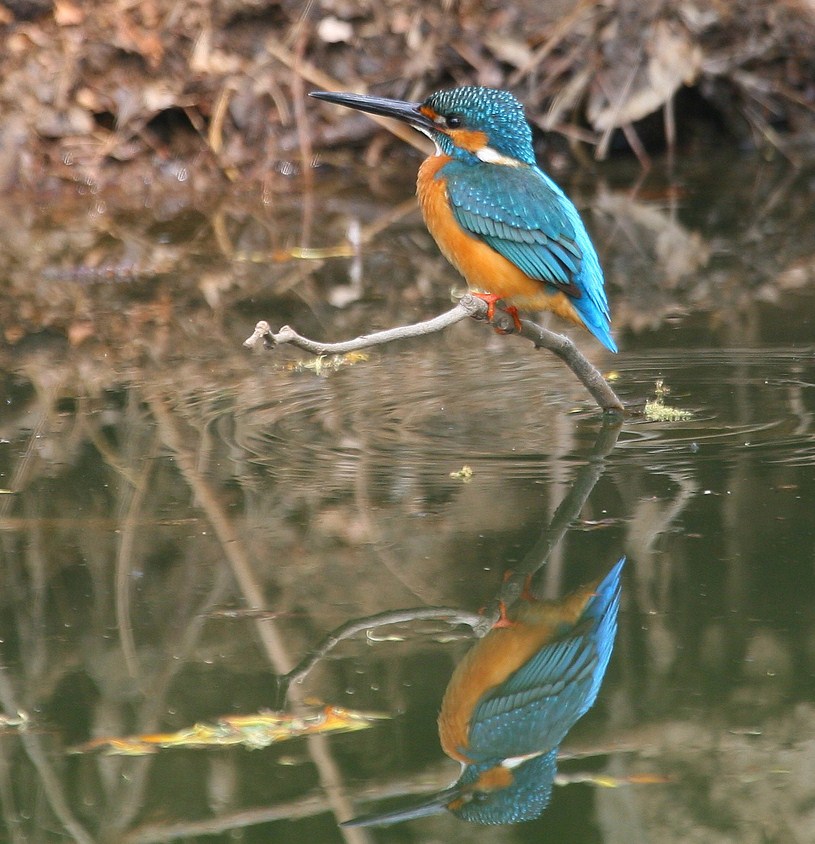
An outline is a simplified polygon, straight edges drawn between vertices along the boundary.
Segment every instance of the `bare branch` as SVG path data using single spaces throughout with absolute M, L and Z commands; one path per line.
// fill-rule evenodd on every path
M 624 412 L 624 405 L 600 372 L 582 353 L 568 337 L 552 332 L 529 320 L 521 319 L 521 335 L 532 341 L 537 348 L 544 348 L 554 353 L 568 366 L 589 392 L 603 411 L 614 416 L 622 416 Z M 497 323 L 498 314 L 492 323 Z
M 283 344 L 290 344 L 315 355 L 330 354 L 343 354 L 378 345 L 438 332 L 473 315 L 463 304 L 463 301 L 450 310 L 430 320 L 389 329 L 361 336 L 348 341 L 333 343 L 323 343 L 303 337 L 289 326 L 283 326 L 277 333 L 273 333 L 268 323 L 264 321 L 258 323 L 252 336 L 244 342 L 244 346 L 252 348 L 262 341 L 265 347 L 270 348 Z
M 446 607 L 421 607 L 386 611 L 378 614 L 352 620 L 342 625 L 330 633 L 296 666 L 288 673 L 280 677 L 281 694 L 285 697 L 288 693 L 289 687 L 294 683 L 301 683 L 316 664 L 322 660 L 337 645 L 359 633 L 387 625 L 423 620 L 436 619 L 446 621 L 450 626 L 463 625 L 471 627 L 476 636 L 481 637 L 487 633 L 496 619 L 483 614 L 477 614 Z
M 275 334 L 266 320 L 258 322 L 252 335 L 244 343 L 244 347 L 253 348 L 262 342 L 269 350 L 278 345 L 289 344 L 315 355 L 332 354 L 343 354 L 378 345 L 438 332 L 468 317 L 487 321 L 487 305 L 482 299 L 467 293 L 454 308 L 430 320 L 359 336 L 351 340 L 337 343 L 324 343 L 305 338 L 288 326 L 284 326 Z M 522 319 L 520 335 L 534 343 L 536 348 L 544 348 L 554 353 L 568 366 L 589 392 L 603 411 L 613 414 L 623 414 L 624 406 L 602 375 L 585 357 L 568 337 L 552 332 L 529 320 Z M 489 323 L 503 334 L 517 333 L 513 318 L 506 312 L 498 309 Z

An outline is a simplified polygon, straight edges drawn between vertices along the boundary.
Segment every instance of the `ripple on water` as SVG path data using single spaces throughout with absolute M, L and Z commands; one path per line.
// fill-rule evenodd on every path
M 439 343 L 422 350 L 374 355 L 368 362 L 322 377 L 309 372 L 283 373 L 265 386 L 262 399 L 240 409 L 234 427 L 234 444 L 269 475 L 288 482 L 306 481 L 345 487 L 363 477 L 387 495 L 415 482 L 462 483 L 448 476 L 468 464 L 484 483 L 509 478 L 545 481 L 561 477 L 565 466 L 583 463 L 592 443 L 599 418 L 583 390 L 553 357 L 541 354 L 519 356 L 516 343 L 466 351 Z M 658 378 L 669 388 L 665 403 L 693 412 L 692 419 L 676 422 L 653 422 L 639 416 L 627 420 L 612 460 L 637 459 L 674 467 L 712 459 L 734 459 L 746 450 L 769 462 L 809 465 L 814 462 L 813 433 L 815 362 L 812 349 L 656 350 L 601 359 L 615 366 L 615 385 L 625 400 L 643 401 L 653 397 Z
M 662 379 L 670 391 L 664 402 L 694 412 L 690 420 L 678 422 L 650 422 L 644 417 L 631 419 L 620 438 L 618 458 L 626 451 L 674 465 L 717 459 L 737 460 L 748 452 L 763 462 L 809 464 L 815 459 L 815 390 L 815 358 L 811 349 L 734 349 L 730 350 L 695 350 L 676 355 L 661 353 L 624 357 L 619 368 L 620 378 L 629 394 L 636 394 L 637 387 L 653 396 L 655 379 Z

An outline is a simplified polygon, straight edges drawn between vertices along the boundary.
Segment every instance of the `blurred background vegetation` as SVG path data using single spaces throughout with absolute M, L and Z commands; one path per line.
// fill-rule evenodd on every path
M 124 0 L 4 0 L 0 5 L 0 31 L 4 46 L 0 60 L 0 187 L 51 187 L 54 180 L 103 182 L 124 178 L 131 186 L 168 177 L 206 182 L 264 182 L 311 168 L 315 151 L 370 137 L 373 126 L 364 116 L 305 106 L 304 93 L 312 87 L 345 89 L 418 99 L 439 87 L 472 83 L 511 88 L 524 102 L 535 126 L 562 139 L 584 156 L 633 149 L 641 159 L 667 145 L 673 149 L 700 139 L 733 147 L 755 146 L 795 158 L 815 141 L 815 4 L 810 0 L 577 0 L 498 2 L 402 2 L 398 0 L 317 0 L 310 2 L 251 0 L 151 0 L 135 3 Z M 384 138 L 368 151 L 370 163 L 390 148 Z

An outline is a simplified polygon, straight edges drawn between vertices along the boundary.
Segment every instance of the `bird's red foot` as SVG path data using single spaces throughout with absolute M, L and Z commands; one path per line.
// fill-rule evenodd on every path
M 495 316 L 496 304 L 502 298 L 497 294 L 476 292 L 471 294 L 483 301 L 487 304 L 487 321 L 492 322 Z M 504 311 L 510 315 L 513 321 L 515 330 L 521 332 L 521 323 L 517 308 L 513 306 L 507 306 Z M 501 334 L 510 333 L 498 327 L 494 327 L 496 331 Z
M 532 585 L 534 574 L 528 574 L 525 579 L 523 589 L 520 596 L 522 600 L 529 602 L 538 602 L 539 598 L 534 593 L 532 589 Z
M 472 295 L 477 298 L 483 300 L 487 305 L 487 321 L 491 322 L 495 314 L 495 306 L 501 297 L 496 294 L 476 292 L 473 292 Z
M 519 598 L 528 602 L 539 602 L 540 598 L 535 594 L 532 588 L 534 573 L 529 573 L 524 576 L 523 586 Z M 501 581 L 505 585 L 511 580 L 520 576 L 520 573 L 508 568 L 504 573 Z
M 520 333 L 522 328 L 518 310 L 515 306 L 509 306 L 504 310 L 512 317 L 514 325 L 516 331 Z
M 503 600 L 499 600 L 499 605 L 500 615 L 497 621 L 493 625 L 492 629 L 498 629 L 511 628 L 517 623 L 509 619 L 507 612 L 506 604 Z

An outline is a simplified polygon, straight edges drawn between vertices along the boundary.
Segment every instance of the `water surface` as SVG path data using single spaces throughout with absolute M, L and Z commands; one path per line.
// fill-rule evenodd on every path
M 9 841 L 341 841 L 786 842 L 812 839 L 815 630 L 813 555 L 815 548 L 815 298 L 811 177 L 749 158 L 724 163 L 712 156 L 668 178 L 658 173 L 636 191 L 624 164 L 592 179 L 562 179 L 589 216 L 608 275 L 619 356 L 608 355 L 586 334 L 571 334 L 627 401 L 640 409 L 663 382 L 664 403 L 689 412 L 689 419 L 663 422 L 632 414 L 602 462 L 592 457 L 602 426 L 588 396 L 555 358 L 477 324 L 371 351 L 367 359 L 316 370 L 294 349 L 252 355 L 240 345 L 260 317 L 327 340 L 426 317 L 446 308 L 457 281 L 412 213 L 407 173 L 369 185 L 360 171 L 318 174 L 315 195 L 283 194 L 263 208 L 234 197 L 151 202 L 139 210 L 92 198 L 33 204 L 9 199 L 3 210 L 3 404 L 0 410 L 0 570 L 2 574 L 0 703 L 9 724 L 0 734 L 0 813 Z M 383 830 L 343 831 L 336 823 L 391 796 L 424 794 L 452 782 L 459 771 L 440 749 L 434 720 L 450 673 L 473 639 L 469 626 L 425 619 L 359 632 L 325 654 L 282 701 L 280 678 L 347 622 L 393 609 L 447 607 L 472 615 L 499 595 L 507 572 L 521 571 L 547 546 L 540 587 L 552 598 L 598 576 L 627 554 L 617 645 L 598 702 L 570 735 L 551 807 L 538 822 L 485 829 L 442 815 Z M 68 752 L 94 738 L 174 731 L 223 716 L 279 706 L 300 711 L 327 704 L 391 716 L 363 732 L 295 739 L 265 748 L 168 749 L 140 757 Z M 559 541 L 547 530 L 561 501 L 589 476 L 586 501 Z M 306 215 L 309 247 L 333 252 L 301 253 Z

